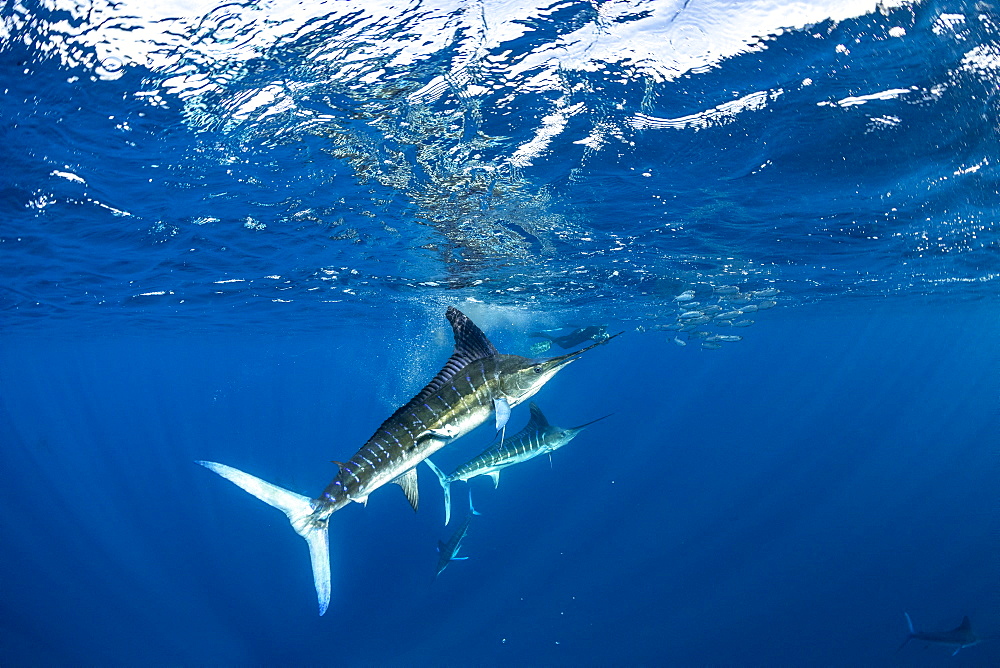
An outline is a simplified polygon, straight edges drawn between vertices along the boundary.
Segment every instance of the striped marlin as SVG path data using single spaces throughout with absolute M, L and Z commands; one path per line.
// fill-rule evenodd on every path
M 441 370 L 422 391 L 392 414 L 350 460 L 338 464 L 339 472 L 318 497 L 312 499 L 277 486 L 227 465 L 205 461 L 198 462 L 261 500 L 285 513 L 294 529 L 308 543 L 320 615 L 327 610 L 330 598 L 330 567 L 327 526 L 331 515 L 352 502 L 365 503 L 370 493 L 389 482 L 399 483 L 415 511 L 418 505 L 417 464 L 443 447 L 482 424 L 495 412 L 497 431 L 504 428 L 512 407 L 531 397 L 560 370 L 582 353 L 611 339 L 557 357 L 531 359 L 513 355 L 501 355 L 480 329 L 458 309 L 449 306 L 446 316 L 453 329 L 455 344 L 454 352 Z
M 901 650 L 910 640 L 917 640 L 956 648 L 951 656 L 957 655 L 961 649 L 980 643 L 983 639 L 976 636 L 971 627 L 971 623 L 968 616 L 964 617 L 962 623 L 953 630 L 932 632 L 924 631 L 916 631 L 909 614 L 904 612 L 907 621 L 909 633 L 907 638 L 900 647 Z
M 438 550 L 439 556 L 436 575 L 435 577 L 439 576 L 451 561 L 467 559 L 469 557 L 462 557 L 456 556 L 459 550 L 462 542 L 466 536 L 473 517 L 481 514 L 472 506 L 471 489 L 469 495 L 469 512 L 462 522 L 447 542 L 438 541 Z
M 529 406 L 530 414 L 529 421 L 522 430 L 509 439 L 490 447 L 474 458 L 459 467 L 449 475 L 444 474 L 430 459 L 423 460 L 435 473 L 443 489 L 445 509 L 445 525 L 450 522 L 450 484 L 456 481 L 467 481 L 482 474 L 491 476 L 496 487 L 499 482 L 500 470 L 518 463 L 526 461 L 543 454 L 549 454 L 573 440 L 584 428 L 609 416 L 605 416 L 578 426 L 569 428 L 558 427 L 550 424 L 536 403 L 531 402 Z

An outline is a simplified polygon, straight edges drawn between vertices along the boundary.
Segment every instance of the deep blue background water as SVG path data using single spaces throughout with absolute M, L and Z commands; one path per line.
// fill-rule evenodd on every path
M 166 19 L 140 4 L 50 7 L 23 1 L 0 12 L 0 665 L 999 665 L 999 639 L 961 651 L 903 642 L 906 610 L 922 630 L 948 630 L 968 615 L 979 634 L 1000 639 L 1000 350 L 997 112 L 1000 54 L 994 9 L 982 3 L 923 2 L 871 13 L 817 0 L 808 18 L 780 18 L 786 7 L 749 0 L 733 15 L 734 3 L 567 3 L 549 6 L 414 4 L 348 13 L 343 6 L 236 3 Z M 469 484 L 479 511 L 457 561 L 435 580 L 436 541 L 448 539 L 438 484 L 420 469 L 421 510 L 415 515 L 394 485 L 331 519 L 334 602 L 319 618 L 305 548 L 282 516 L 194 463 L 221 461 L 303 494 L 316 494 L 387 416 L 432 377 L 451 352 L 446 306 L 464 309 L 504 352 L 527 354 L 535 329 L 600 323 L 623 335 L 562 371 L 535 398 L 552 422 L 568 427 L 614 412 L 553 455 Z M 705 327 L 744 339 L 711 351 L 676 331 L 679 293 L 690 288 L 707 305 L 726 285 L 779 291 L 747 328 Z M 484 427 L 434 457 L 446 469 L 480 452 L 494 435 Z M 523 405 L 510 418 L 516 430 L 528 419 Z M 455 484 L 456 516 L 466 487 Z
M 471 483 L 479 511 L 463 550 L 469 557 L 433 580 L 436 541 L 447 537 L 437 484 L 421 471 L 422 509 L 415 516 L 395 488 L 373 495 L 367 508 L 349 507 L 331 522 L 335 596 L 326 617 L 317 618 L 305 547 L 277 513 L 192 463 L 197 457 L 224 461 L 301 492 L 321 489 L 334 470 L 326 461 L 350 455 L 392 407 L 392 373 L 407 347 L 394 336 L 336 324 L 314 337 L 123 336 L 79 341 L 5 339 L 2 358 L 4 530 L 11 548 L 0 553 L 5 601 L 2 627 L 6 660 L 12 664 L 119 663 L 406 664 L 940 665 L 989 665 L 999 658 L 997 642 L 969 648 L 951 660 L 946 649 L 913 644 L 894 654 L 905 635 L 904 609 L 924 628 L 950 628 L 968 613 L 982 634 L 998 629 L 997 503 L 998 324 L 994 310 L 922 307 L 909 313 L 888 307 L 828 317 L 778 316 L 743 346 L 688 356 L 649 336 L 625 335 L 564 371 L 536 397 L 554 422 L 567 425 L 615 411 L 554 456 L 507 470 L 495 492 L 488 478 Z M 483 428 L 438 462 L 452 465 L 482 448 L 491 435 Z M 511 421 L 527 420 L 522 406 Z

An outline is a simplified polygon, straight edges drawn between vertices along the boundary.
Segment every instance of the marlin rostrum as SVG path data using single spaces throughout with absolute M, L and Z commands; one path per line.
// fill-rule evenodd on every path
M 420 393 L 393 413 L 351 459 L 339 464 L 339 472 L 318 497 L 311 499 L 274 485 L 229 466 L 207 461 L 198 462 L 265 502 L 285 513 L 295 531 L 306 540 L 309 547 L 320 616 L 327 610 L 330 598 L 330 568 L 327 525 L 331 515 L 351 502 L 365 503 L 370 493 L 388 482 L 399 483 L 415 511 L 418 505 L 417 464 L 446 445 L 484 423 L 495 413 L 497 430 L 503 429 L 512 407 L 531 397 L 561 369 L 582 353 L 611 338 L 562 356 L 532 359 L 499 353 L 481 330 L 459 310 L 449 306 L 446 316 L 454 331 L 455 350 L 442 369 Z
M 605 416 L 578 426 L 569 428 L 558 427 L 550 424 L 536 403 L 531 402 L 529 407 L 530 413 L 529 421 L 522 430 L 510 438 L 490 447 L 474 458 L 459 467 L 449 475 L 444 474 L 430 459 L 423 460 L 435 473 L 443 489 L 445 509 L 445 525 L 450 521 L 450 484 L 456 481 L 466 481 L 481 475 L 490 475 L 496 487 L 499 482 L 500 470 L 518 463 L 526 461 L 543 454 L 549 454 L 570 442 L 586 427 L 609 416 Z

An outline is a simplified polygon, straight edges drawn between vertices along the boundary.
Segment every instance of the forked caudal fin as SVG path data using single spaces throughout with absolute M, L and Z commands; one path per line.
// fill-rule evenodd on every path
M 440 469 L 428 458 L 423 460 L 436 475 L 443 490 L 444 503 L 445 509 L 445 525 L 449 524 L 450 520 L 450 486 L 451 482 L 446 474 Z
M 309 548 L 315 587 L 317 593 L 320 616 L 325 613 L 329 605 L 331 592 L 331 578 L 327 526 L 327 520 L 317 521 L 310 519 L 314 509 L 310 498 L 284 489 L 229 466 L 213 462 L 199 461 L 197 463 L 213 471 L 259 499 L 285 513 L 295 531 L 306 540 Z

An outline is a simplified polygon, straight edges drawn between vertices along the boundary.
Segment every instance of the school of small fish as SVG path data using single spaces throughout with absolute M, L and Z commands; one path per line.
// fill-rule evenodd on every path
M 697 341 L 701 350 L 716 350 L 722 348 L 723 344 L 737 342 L 743 339 L 741 335 L 717 333 L 714 329 L 745 328 L 754 324 L 755 320 L 747 316 L 776 307 L 778 302 L 772 298 L 781 292 L 773 286 L 744 292 L 740 287 L 731 285 L 707 286 L 688 289 L 675 296 L 672 300 L 675 310 L 669 314 L 673 321 L 665 323 L 638 326 L 637 331 L 661 331 L 672 332 L 671 341 L 681 347 Z M 654 317 L 663 317 L 663 313 Z

